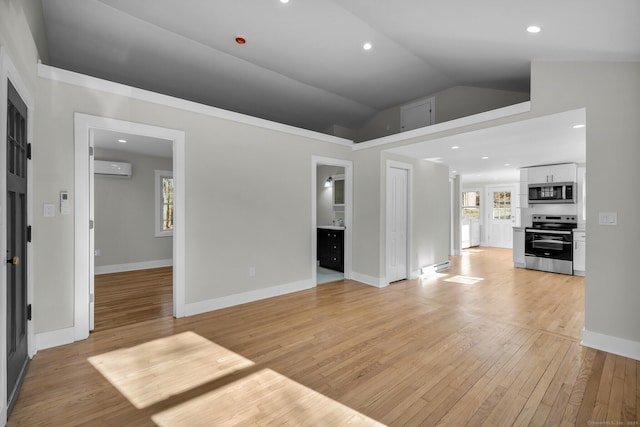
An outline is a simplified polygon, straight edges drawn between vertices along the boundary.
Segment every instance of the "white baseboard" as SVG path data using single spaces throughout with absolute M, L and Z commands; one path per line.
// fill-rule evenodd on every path
M 625 357 L 640 361 L 640 342 L 633 341 L 620 338 L 590 331 L 583 329 L 583 332 L 581 344 L 584 346 L 604 351 Z
M 36 334 L 35 336 L 36 346 L 36 351 L 68 344 L 75 342 L 75 330 L 72 326 L 71 328 L 69 328 Z
M 351 279 L 362 283 L 371 286 L 379 288 L 385 287 L 389 285 L 385 278 L 379 278 L 355 272 L 351 272 Z
M 309 289 L 315 287 L 315 283 L 310 279 L 297 282 L 250 291 L 195 303 L 185 304 L 185 315 L 190 316 L 221 309 L 233 306 L 251 302 Z
M 99 266 L 95 266 L 95 274 L 97 275 L 114 273 L 132 271 L 156 268 L 172 266 L 173 264 L 173 259 L 166 259 L 162 260 L 158 260 L 142 262 L 122 264 Z

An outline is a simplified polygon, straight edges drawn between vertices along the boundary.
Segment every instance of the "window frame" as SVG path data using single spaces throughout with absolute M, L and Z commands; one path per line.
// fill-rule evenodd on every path
M 491 204 L 491 218 L 493 221 L 504 220 L 511 220 L 513 217 L 513 193 L 511 190 L 505 191 L 492 191 Z M 495 197 L 496 193 L 501 193 L 497 201 L 498 206 L 496 206 L 496 201 Z M 509 193 L 508 206 L 507 205 L 507 200 L 506 193 Z M 498 213 L 498 217 L 496 217 L 496 213 Z M 507 211 L 509 214 L 507 217 Z
M 482 191 L 479 189 L 469 189 L 467 190 L 463 190 L 460 199 L 461 203 L 460 216 L 461 220 L 469 220 L 476 219 L 480 220 L 482 217 Z M 465 193 L 477 193 L 478 205 L 464 205 L 465 196 L 464 198 Z M 465 208 L 469 208 L 478 209 L 478 218 L 469 218 L 465 217 L 464 212 Z
M 162 213 L 164 204 L 162 197 L 162 178 L 169 178 L 173 179 L 173 171 L 161 170 L 155 170 L 155 177 L 154 181 L 155 191 L 155 204 L 154 208 L 155 214 L 155 237 L 173 237 L 173 230 L 162 230 Z M 175 190 L 175 181 L 174 183 L 174 192 Z M 174 208 L 175 210 L 175 203 Z

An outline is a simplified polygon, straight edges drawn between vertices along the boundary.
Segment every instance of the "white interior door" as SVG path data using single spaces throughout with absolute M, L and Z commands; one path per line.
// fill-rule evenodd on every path
M 514 224 L 515 217 L 513 216 L 512 199 L 515 190 L 514 186 L 497 186 L 495 187 L 487 187 L 487 222 L 488 226 L 487 233 L 487 246 L 507 248 L 512 248 L 513 244 L 513 237 L 512 228 Z
M 408 104 L 401 107 L 401 131 L 403 132 L 431 125 L 433 122 L 433 101 L 431 97 L 430 99 L 421 100 L 414 103 Z
M 408 217 L 408 170 L 393 167 L 387 168 L 387 279 L 389 283 L 407 278 L 407 257 L 408 247 L 407 243 Z

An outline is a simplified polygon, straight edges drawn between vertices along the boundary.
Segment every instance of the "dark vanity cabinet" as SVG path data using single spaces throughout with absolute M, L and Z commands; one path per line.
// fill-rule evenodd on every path
M 344 235 L 344 230 L 326 229 L 318 228 L 317 233 L 317 254 L 320 266 L 329 269 L 342 272 L 344 271 L 343 249 Z

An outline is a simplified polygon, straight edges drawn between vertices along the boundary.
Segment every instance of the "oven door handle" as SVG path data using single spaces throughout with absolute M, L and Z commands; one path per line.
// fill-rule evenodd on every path
M 569 235 L 573 232 L 571 231 L 551 230 L 531 229 L 525 229 L 525 233 L 526 232 L 541 234 L 556 234 Z
M 559 240 L 552 240 L 542 239 L 540 240 L 533 240 L 532 243 L 547 243 L 556 244 L 571 245 L 574 243 L 570 242 L 567 242 Z

